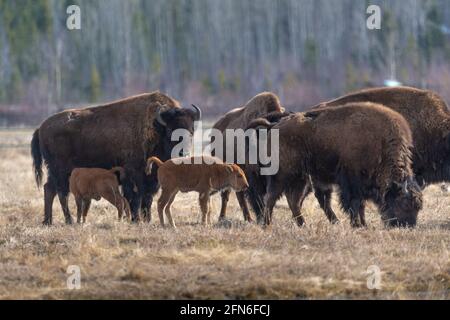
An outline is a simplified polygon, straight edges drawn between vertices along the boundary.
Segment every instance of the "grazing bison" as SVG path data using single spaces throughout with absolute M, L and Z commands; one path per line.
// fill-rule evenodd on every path
M 368 103 L 355 103 L 335 108 L 325 108 L 306 113 L 300 113 L 286 117 L 274 125 L 263 119 L 254 120 L 249 127 L 279 129 L 279 159 L 280 169 L 276 175 L 267 177 L 267 193 L 265 197 L 265 224 L 270 224 L 274 205 L 281 195 L 285 194 L 290 208 L 299 226 L 305 223 L 301 213 L 301 202 L 310 177 L 324 186 L 337 185 L 340 190 L 340 202 L 344 211 L 350 215 L 352 226 L 365 225 L 364 212 L 364 200 L 371 200 L 380 208 L 382 218 L 387 225 L 412 226 L 416 225 L 417 215 L 422 206 L 422 196 L 421 191 L 414 178 L 411 163 L 412 136 L 408 124 L 400 114 L 380 105 Z
M 313 110 L 329 107 L 337 107 L 352 102 L 369 102 L 378 103 L 398 112 L 406 119 L 410 126 L 412 133 L 414 145 L 413 154 L 413 170 L 419 185 L 423 188 L 428 184 L 450 182 L 450 112 L 444 100 L 438 95 L 431 91 L 408 87 L 396 87 L 394 88 L 372 88 L 349 94 L 339 98 L 314 106 Z M 332 189 L 313 181 L 315 195 L 321 207 L 332 222 L 338 221 L 331 207 L 331 195 Z M 310 192 L 312 188 L 308 189 L 304 196 Z
M 125 175 L 124 169 L 121 167 L 115 167 L 109 170 L 98 168 L 75 168 L 70 175 L 69 184 L 70 192 L 74 195 L 77 208 L 77 223 L 81 223 L 81 218 L 83 218 L 83 223 L 85 223 L 87 214 L 89 210 L 92 198 L 97 201 L 103 198 L 112 204 L 117 208 L 119 222 L 122 218 L 123 212 L 124 210 L 128 220 L 130 217 L 130 207 L 128 201 L 120 194 L 119 186 L 124 179 Z
M 281 105 L 278 97 L 274 94 L 270 92 L 263 92 L 250 99 L 244 106 L 234 109 L 224 115 L 213 125 L 213 129 L 216 129 L 222 132 L 224 136 L 224 140 L 223 159 L 226 159 L 226 152 L 225 148 L 226 144 L 225 134 L 225 130 L 230 129 L 244 129 L 249 125 L 251 121 L 264 115 L 269 113 L 276 114 L 281 113 L 285 110 Z M 258 175 L 250 170 L 250 167 L 243 164 L 239 164 L 244 170 L 249 180 L 250 186 L 248 193 L 253 194 L 261 187 L 257 181 Z M 244 192 L 237 192 L 236 195 L 240 206 L 243 212 L 244 219 L 249 222 L 252 221 L 246 201 Z M 220 219 L 225 219 L 228 200 L 229 200 L 230 190 L 226 190 L 221 193 L 222 201 L 220 215 Z M 257 216 L 260 216 L 259 209 L 262 206 L 257 202 L 255 204 L 251 202 L 252 207 L 255 211 Z M 251 201 L 259 199 L 255 196 L 249 196 Z
M 143 209 L 144 219 L 149 222 L 151 218 L 150 209 L 153 197 L 158 188 L 156 173 L 146 176 L 145 171 L 146 158 L 153 155 L 165 160 L 170 158 L 172 148 L 177 142 L 171 142 L 171 134 L 176 129 L 182 128 L 194 132 L 194 121 L 199 120 L 201 116 L 200 110 L 194 106 L 194 110 L 180 108 L 179 103 L 173 99 L 158 92 L 143 94 L 95 107 L 67 110 L 56 114 L 46 119 L 34 133 L 31 144 L 31 150 L 37 184 L 41 184 L 43 172 L 42 167 L 44 160 L 48 170 L 47 181 L 44 186 L 45 208 L 44 224 L 52 225 L 52 203 L 57 193 L 67 224 L 72 222 L 68 206 L 69 178 L 72 169 L 76 167 L 97 167 L 107 169 L 117 166 L 123 166 L 126 171 L 126 177 L 123 183 L 124 194 L 131 207 L 133 222 L 139 219 L 139 208 Z
M 220 159 L 206 156 L 196 159 L 193 157 L 189 158 L 189 164 L 179 163 L 180 158 L 176 158 L 163 162 L 156 157 L 148 158 L 146 172 L 150 174 L 154 163 L 158 169 L 157 177 L 162 189 L 161 195 L 158 201 L 158 212 L 161 225 L 164 226 L 163 210 L 164 210 L 171 226 L 175 229 L 175 224 L 172 218 L 170 209 L 178 191 L 185 192 L 195 191 L 199 193 L 199 202 L 202 213 L 202 224 L 210 223 L 210 216 L 211 212 L 210 203 L 210 194 L 215 191 L 219 191 L 232 188 L 238 192 L 242 192 L 249 186 L 245 175 L 241 168 L 235 164 L 224 164 Z M 200 160 L 198 165 L 196 160 Z

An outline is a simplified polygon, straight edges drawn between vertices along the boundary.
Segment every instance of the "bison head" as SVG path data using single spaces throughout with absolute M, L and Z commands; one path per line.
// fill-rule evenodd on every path
M 242 191 L 246 190 L 249 186 L 247 179 L 244 172 L 243 171 L 240 167 L 235 164 L 229 164 L 231 165 L 227 165 L 227 169 L 230 175 L 229 176 L 230 181 L 229 182 L 233 189 L 239 192 Z
M 160 106 L 156 111 L 154 125 L 160 137 L 160 147 L 165 157 L 170 157 L 172 149 L 179 141 L 172 141 L 172 133 L 178 129 L 184 129 L 191 137 L 194 132 L 194 122 L 201 120 L 201 111 L 196 105 L 192 105 L 193 109 L 177 108 L 169 108 L 166 106 Z M 184 154 L 180 154 L 179 156 L 184 156 Z
M 422 208 L 422 196 L 421 189 L 414 178 L 409 178 L 401 184 L 393 184 L 386 194 L 385 196 L 384 203 L 382 210 L 383 218 L 387 227 L 413 227 L 416 225 L 418 213 Z

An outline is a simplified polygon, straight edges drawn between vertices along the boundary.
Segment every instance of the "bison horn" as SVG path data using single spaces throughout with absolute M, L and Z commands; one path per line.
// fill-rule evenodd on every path
M 158 107 L 158 109 L 156 111 L 156 120 L 163 126 L 167 126 L 167 123 L 162 119 L 161 112 L 165 109 L 164 106 L 160 106 L 162 107 Z
M 406 180 L 403 184 L 403 192 L 404 194 L 408 194 L 409 193 L 408 188 L 408 180 Z
M 201 113 L 200 107 L 199 109 L 196 105 L 192 104 L 192 106 L 196 111 L 196 119 L 194 119 L 198 121 L 200 120 L 202 116 L 202 111 Z

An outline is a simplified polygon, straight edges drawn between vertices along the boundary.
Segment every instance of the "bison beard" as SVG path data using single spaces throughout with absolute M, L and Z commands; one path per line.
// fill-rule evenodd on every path
M 171 133 L 177 129 L 185 129 L 192 133 L 194 129 L 194 121 L 200 120 L 201 112 L 197 107 L 190 109 L 180 109 L 178 101 L 158 92 L 135 96 L 96 107 L 67 110 L 54 115 L 45 120 L 33 135 L 31 146 L 36 181 L 39 187 L 42 180 L 42 164 L 45 163 L 47 168 L 47 181 L 44 186 L 44 197 L 45 203 L 44 224 L 52 225 L 52 203 L 57 194 L 64 213 L 66 223 L 73 223 L 68 207 L 69 177 L 74 167 L 95 167 L 107 169 L 117 166 L 123 166 L 127 174 L 123 184 L 124 195 L 130 204 L 133 221 L 139 221 L 139 210 L 142 209 L 145 221 L 151 221 L 150 209 L 154 195 L 159 188 L 155 171 L 148 176 L 144 172 L 146 159 L 150 156 L 156 156 L 164 160 L 170 158 L 172 149 L 176 142 L 171 142 Z
M 340 203 L 345 212 L 349 214 L 353 226 L 365 225 L 364 210 L 364 200 L 372 200 L 380 208 L 382 217 L 387 225 L 415 226 L 418 211 L 422 208 L 422 197 L 420 189 L 413 178 L 410 159 L 411 135 L 407 122 L 399 114 L 380 105 L 361 103 L 347 105 L 340 108 L 327 108 L 313 113 L 299 114 L 282 119 L 279 123 L 274 125 L 263 119 L 255 120 L 249 127 L 256 128 L 261 126 L 280 130 L 280 170 L 277 175 L 267 177 L 267 193 L 259 193 L 256 198 L 264 196 L 264 224 L 271 224 L 273 207 L 278 199 L 285 193 L 290 208 L 296 221 L 300 226 L 305 222 L 301 214 L 301 205 L 308 191 L 309 177 L 316 183 L 320 183 L 322 189 L 331 190 L 330 185 L 335 184 L 340 188 Z M 329 219 L 333 220 L 336 216 L 329 214 Z

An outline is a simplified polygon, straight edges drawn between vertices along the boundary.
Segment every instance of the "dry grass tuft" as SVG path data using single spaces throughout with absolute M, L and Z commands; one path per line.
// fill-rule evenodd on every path
M 304 210 L 307 226 L 300 229 L 293 222 L 285 202 L 281 200 L 274 213 L 274 226 L 269 230 L 262 230 L 257 226 L 242 222 L 242 215 L 234 198 L 230 203 L 228 223 L 204 227 L 199 224 L 200 214 L 195 194 L 180 194 L 174 204 L 173 214 L 179 229 L 175 231 L 160 228 L 154 212 L 152 224 L 131 225 L 125 222 L 117 222 L 115 209 L 104 201 L 93 204 L 86 225 L 64 226 L 62 213 L 55 199 L 54 226 L 50 228 L 41 226 L 43 215 L 43 194 L 34 184 L 28 148 L 0 148 L 0 276 L 0 298 L 30 298 L 49 299 L 72 298 L 149 298 L 153 299 L 194 298 L 240 299 L 267 298 L 285 299 L 342 298 L 448 299 L 450 291 L 450 223 L 448 195 L 437 186 L 427 188 L 425 207 L 420 216 L 418 227 L 414 230 L 385 230 L 381 225 L 377 212 L 369 206 L 367 230 L 352 230 L 344 214 L 338 212 L 342 223 L 334 226 L 329 224 L 312 197 L 305 202 Z M 26 145 L 31 137 L 31 132 L 0 133 L 0 145 Z M 81 290 L 68 290 L 66 286 L 68 265 L 78 265 L 81 269 Z M 371 265 L 377 265 L 381 270 L 381 290 L 368 290 L 366 269 Z M 216 220 L 220 204 L 219 197 L 213 199 Z M 74 203 L 71 197 L 71 208 L 74 213 Z

